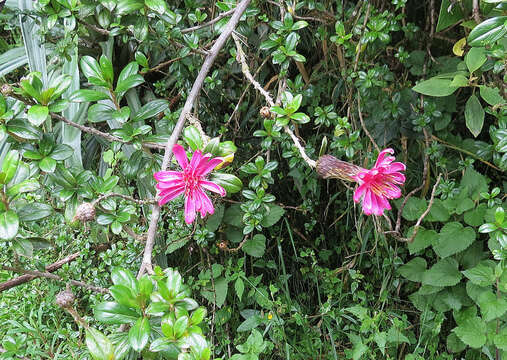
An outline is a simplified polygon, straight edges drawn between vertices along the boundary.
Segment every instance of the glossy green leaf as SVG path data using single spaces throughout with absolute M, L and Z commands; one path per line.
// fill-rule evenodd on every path
M 230 174 L 216 172 L 211 175 L 211 181 L 216 183 L 221 186 L 226 190 L 228 194 L 232 194 L 240 191 L 243 185 L 240 179 L 234 175 Z
M 47 204 L 43 203 L 34 202 L 30 202 L 25 205 L 18 210 L 17 211 L 18 216 L 20 221 L 24 222 L 33 221 L 39 220 L 49 216 L 53 213 L 53 208 Z
M 138 319 L 134 325 L 130 328 L 128 336 L 129 342 L 132 347 L 135 351 L 139 352 L 143 350 L 147 344 L 151 333 L 151 329 L 148 318 L 143 317 Z
M 474 28 L 470 33 L 468 37 L 468 44 L 471 46 L 482 46 L 494 43 L 495 42 L 500 39 L 507 34 L 507 16 L 498 16 L 486 20 L 481 23 Z
M 82 89 L 73 93 L 69 98 L 70 101 L 75 102 L 89 102 L 102 100 L 109 99 L 109 95 L 103 92 L 94 90 L 86 89 Z
M 0 213 L 0 240 L 11 240 L 17 235 L 19 226 L 19 219 L 17 214 L 12 210 L 7 210 L 9 211 L 4 211 Z
M 110 340 L 101 332 L 91 327 L 86 330 L 86 345 L 90 353 L 95 360 L 114 360 L 114 347 Z
M 0 175 L 0 184 L 6 184 L 10 182 L 16 173 L 18 168 L 19 160 L 19 152 L 15 150 L 10 150 L 7 154 L 3 160 L 2 168 Z
M 474 47 L 469 50 L 465 57 L 465 62 L 470 73 L 472 73 L 479 69 L 486 61 L 487 60 L 484 47 Z
M 14 137 L 23 140 L 39 140 L 42 136 L 41 131 L 36 127 L 25 121 L 18 119 L 10 121 L 7 125 L 7 132 Z
M 97 320 L 109 324 L 113 324 L 134 323 L 138 319 L 140 315 L 135 311 L 128 307 L 120 304 L 116 302 L 102 302 L 97 305 L 94 312 Z
M 39 167 L 43 172 L 50 173 L 54 172 L 56 168 L 56 161 L 50 157 L 44 157 L 39 163 Z
M 48 106 L 34 105 L 28 110 L 27 115 L 28 119 L 32 125 L 37 126 L 39 126 L 48 118 L 49 112 Z

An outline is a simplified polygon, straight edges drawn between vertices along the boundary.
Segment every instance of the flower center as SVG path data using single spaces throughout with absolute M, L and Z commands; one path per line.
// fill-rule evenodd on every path
M 198 187 L 200 179 L 200 176 L 195 176 L 192 171 L 185 170 L 183 173 L 183 178 L 185 185 L 185 196 L 187 196 L 194 192 Z

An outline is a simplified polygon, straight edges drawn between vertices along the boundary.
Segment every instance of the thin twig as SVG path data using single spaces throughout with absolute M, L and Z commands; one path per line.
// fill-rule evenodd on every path
M 266 101 L 270 106 L 274 106 L 275 102 L 269 93 L 255 80 L 250 71 L 247 63 L 244 51 L 242 49 L 240 41 L 234 33 L 233 38 L 235 42 L 237 51 L 237 60 L 241 65 L 242 71 L 245 76 L 252 84 L 257 91 L 263 95 Z M 311 168 L 315 168 L 316 162 L 308 157 L 304 149 L 301 145 L 299 140 L 288 126 L 284 126 L 284 131 L 290 136 L 296 147 L 300 151 L 301 156 L 304 160 Z
M 94 31 L 103 35 L 108 36 L 110 35 L 110 31 L 99 27 L 95 25 L 91 24 L 88 23 L 83 20 L 76 17 L 77 21 L 77 22 Z
M 235 9 L 232 9 L 219 15 L 215 18 L 206 23 L 192 27 L 182 30 L 181 31 L 182 35 L 183 34 L 195 31 L 212 25 L 219 21 L 225 17 L 230 15 L 234 13 Z
M 460 148 L 441 139 L 434 135 L 431 135 L 432 140 L 438 141 L 446 147 L 456 150 L 474 158 L 475 159 L 492 168 L 498 171 L 502 172 L 502 170 L 493 164 L 481 158 L 475 154 L 464 149 Z
M 83 287 L 89 290 L 104 294 L 109 292 L 109 290 L 105 288 L 99 287 L 85 283 L 81 281 L 73 280 L 67 280 L 57 275 L 53 274 L 49 272 L 43 272 L 31 270 L 28 270 L 6 266 L 1 266 L 2 270 L 14 272 L 32 276 L 37 277 L 41 277 L 50 279 L 58 281 L 65 283 L 70 283 L 71 285 Z
M 119 197 L 125 200 L 129 201 L 134 202 L 139 205 L 153 204 L 156 203 L 156 199 L 136 199 L 130 196 L 122 194 L 116 193 L 107 193 L 109 194 L 102 195 L 100 196 L 92 202 L 93 207 L 94 206 L 98 203 L 106 199 L 113 197 Z
M 210 50 L 201 68 L 183 107 L 178 120 L 172 133 L 166 144 L 164 156 L 161 168 L 162 171 L 166 170 L 172 155 L 172 149 L 178 138 L 182 130 L 188 114 L 191 110 L 215 59 L 229 37 L 237 25 L 240 19 L 250 2 L 250 0 L 243 0 L 237 5 L 232 16 L 219 37 Z M 146 271 L 152 273 L 152 255 L 157 226 L 160 215 L 160 206 L 156 204 L 152 207 L 152 211 L 142 262 L 138 274 L 139 279 Z
M 433 187 L 429 203 L 426 210 L 422 213 L 415 225 L 413 231 L 413 232 L 410 238 L 406 239 L 406 242 L 410 243 L 413 242 L 413 241 L 417 234 L 419 228 L 422 221 L 427 215 L 431 209 L 432 206 L 434 201 L 435 194 L 441 179 L 441 174 L 439 174 L 437 178 L 436 182 Z
M 21 276 L 14 278 L 0 284 L 0 292 L 4 291 L 16 286 L 30 281 L 38 277 L 39 276 L 35 276 L 26 274 Z M 81 254 L 80 252 L 76 252 L 60 260 L 45 267 L 46 272 L 51 272 L 55 271 L 60 268 L 65 264 L 71 262 L 80 256 Z
M 377 151 L 378 152 L 380 153 L 380 149 L 379 147 L 370 133 L 366 127 L 362 114 L 361 105 L 360 96 L 357 97 L 358 108 L 358 112 L 361 125 L 363 130 L 369 139 L 372 144 L 373 144 Z
M 95 128 L 86 126 L 74 122 L 70 120 L 65 117 L 55 113 L 50 113 L 51 117 L 54 119 L 62 121 L 69 125 L 78 129 L 84 132 L 98 136 L 103 138 L 111 142 L 117 142 L 125 144 L 129 144 L 131 143 L 111 134 L 103 132 Z M 165 149 L 164 145 L 153 143 L 143 143 L 142 146 L 146 148 L 157 149 Z

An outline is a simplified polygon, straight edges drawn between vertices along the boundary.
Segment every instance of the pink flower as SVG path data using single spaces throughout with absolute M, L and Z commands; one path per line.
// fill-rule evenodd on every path
M 184 148 L 176 143 L 172 150 L 175 157 L 183 171 L 161 171 L 154 173 L 154 177 L 158 182 L 156 186 L 159 191 L 159 205 L 161 206 L 180 195 L 184 193 L 185 201 L 185 222 L 190 225 L 194 220 L 198 211 L 203 219 L 208 214 L 214 214 L 214 208 L 210 199 L 204 190 L 208 190 L 219 194 L 224 197 L 226 193 L 224 188 L 213 182 L 206 180 L 206 176 L 218 165 L 224 160 L 220 158 L 211 158 L 211 154 L 205 154 L 204 156 L 200 150 L 195 151 L 190 162 L 189 162 Z
M 396 185 L 402 185 L 405 181 L 405 176 L 400 172 L 405 170 L 405 165 L 400 162 L 393 162 L 396 158 L 385 154 L 393 154 L 395 150 L 388 148 L 381 151 L 373 168 L 369 170 L 363 169 L 356 174 L 353 178 L 359 185 L 354 194 L 353 199 L 357 204 L 362 198 L 362 204 L 363 212 L 367 215 L 373 214 L 379 216 L 383 214 L 384 209 L 390 210 L 391 208 L 388 200 L 401 197 L 401 189 Z

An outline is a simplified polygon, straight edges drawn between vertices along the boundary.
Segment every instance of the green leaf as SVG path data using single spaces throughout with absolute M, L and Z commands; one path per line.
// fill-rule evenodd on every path
M 307 123 L 310 121 L 310 117 L 304 113 L 299 112 L 291 115 L 290 114 L 290 119 L 294 120 L 296 123 L 303 124 Z
M 478 200 L 480 196 L 480 193 L 488 191 L 488 187 L 487 182 L 485 176 L 476 171 L 472 167 L 468 167 L 465 171 L 460 184 L 461 187 L 467 189 L 469 196 L 474 200 Z
M 462 270 L 463 275 L 467 278 L 473 283 L 479 286 L 484 286 L 482 287 L 493 285 L 496 279 L 493 270 L 487 263 L 483 261 L 473 268 L 463 271 Z
M 108 57 L 104 54 L 100 56 L 99 61 L 100 70 L 103 78 L 108 84 L 112 84 L 114 79 L 114 72 L 112 63 L 108 58 Z
M 0 213 L 0 240 L 10 240 L 14 238 L 17 234 L 19 226 L 19 219 L 17 214 L 13 210 L 9 210 Z
M 417 282 L 421 282 L 423 275 L 426 270 L 427 265 L 426 260 L 420 257 L 416 257 L 400 267 L 398 271 L 403 277 L 411 281 Z
M 226 190 L 228 194 L 236 193 L 240 191 L 243 185 L 240 179 L 234 175 L 225 173 L 216 172 L 212 174 L 212 175 L 210 180 L 216 183 L 221 186 Z
M 481 23 L 474 28 L 470 33 L 468 37 L 468 44 L 471 46 L 482 46 L 486 45 L 491 44 L 504 37 L 507 32 L 507 25 L 506 27 L 507 16 L 498 16 L 486 20 Z
M 408 248 L 411 255 L 423 250 L 432 245 L 438 240 L 438 235 L 436 231 L 432 230 L 427 230 L 420 227 L 414 240 L 410 243 L 408 243 Z M 409 232 L 409 236 L 413 233 Z
M 440 11 L 436 28 L 435 32 L 439 32 L 455 24 L 463 19 L 464 15 L 462 11 L 461 6 L 452 6 L 450 0 L 443 0 L 441 4 Z
M 108 82 L 103 78 L 102 71 L 98 63 L 95 59 L 90 56 L 83 56 L 80 61 L 81 69 L 83 73 L 87 78 L 89 82 L 95 85 L 100 86 L 109 87 Z
M 122 225 L 119 221 L 115 220 L 111 223 L 111 231 L 115 234 L 117 235 L 121 233 L 122 229 Z
M 177 339 L 181 337 L 183 337 L 182 336 L 186 330 L 189 324 L 189 318 L 186 316 L 182 316 L 177 319 L 174 324 L 173 328 L 174 334 Z
M 103 334 L 99 331 L 91 327 L 86 330 L 86 345 L 90 353 L 95 360 L 114 360 L 114 349 L 113 345 L 109 339 Z
M 418 219 L 423 213 L 426 210 L 427 206 L 426 200 L 414 197 L 412 197 L 407 201 L 402 214 L 403 218 L 409 221 L 414 221 Z
M 109 99 L 109 95 L 103 92 L 94 90 L 86 89 L 82 89 L 73 93 L 69 98 L 70 101 L 75 102 L 88 102 Z
M 20 221 L 24 222 L 33 221 L 39 220 L 48 216 L 53 213 L 53 208 L 47 204 L 34 202 L 30 202 L 18 210 L 16 211 Z
M 486 61 L 487 60 L 484 47 L 472 47 L 466 55 L 465 58 L 465 62 L 467 67 L 470 72 L 471 73 L 472 73 L 479 69 Z
M 495 335 L 494 340 L 494 344 L 499 348 L 504 351 L 507 351 L 507 327 L 504 327 L 504 328 L 500 330 L 498 334 Z
M 50 173 L 54 172 L 56 168 L 56 161 L 50 157 L 44 157 L 39 163 L 39 167 L 43 172 Z
M 269 204 L 268 206 L 269 210 L 264 216 L 260 224 L 264 227 L 270 227 L 277 223 L 282 217 L 285 213 L 284 209 L 278 205 L 274 204 Z
M 134 325 L 130 328 L 128 336 L 129 342 L 132 347 L 135 351 L 140 352 L 144 349 L 148 342 L 151 331 L 151 329 L 148 318 L 143 317 L 138 319 Z
M 10 150 L 7 154 L 3 160 L 2 169 L 0 176 L 0 184 L 8 184 L 12 179 L 16 173 L 18 168 L 19 160 L 19 152 L 15 150 Z
M 13 248 L 17 255 L 28 257 L 32 257 L 33 255 L 33 245 L 29 240 L 18 237 L 18 238 L 12 240 L 12 242 Z
M 454 353 L 460 353 L 466 348 L 466 344 L 463 343 L 457 336 L 454 332 L 451 332 L 447 337 L 446 341 L 446 345 L 449 352 Z
M 486 325 L 484 321 L 475 315 L 474 317 L 469 318 L 465 319 L 460 325 L 452 330 L 458 337 L 462 341 L 469 346 L 473 348 L 480 348 L 485 344 L 486 340 Z
M 452 286 L 457 284 L 461 280 L 462 276 L 458 269 L 458 264 L 456 260 L 452 258 L 446 258 L 439 261 L 428 270 L 425 271 L 422 276 L 422 283 L 427 285 L 438 286 Z
M 130 108 L 126 106 L 124 107 L 123 107 L 119 110 L 115 110 L 111 112 L 111 118 L 115 121 L 117 121 L 123 124 L 127 122 L 130 116 Z
M 53 159 L 57 161 L 61 161 L 65 160 L 69 158 L 73 155 L 74 151 L 74 149 L 68 145 L 62 144 L 57 144 L 49 156 Z
M 192 126 L 189 126 L 184 129 L 183 134 L 183 138 L 184 140 L 192 150 L 202 149 L 203 147 L 203 141 L 199 132 L 196 127 Z
M 30 179 L 32 178 L 21 181 L 22 182 L 18 183 L 8 188 L 6 193 L 8 197 L 13 197 L 21 193 L 29 192 L 34 191 L 40 188 L 40 185 L 36 179 Z
M 119 97 L 123 96 L 123 95 L 126 91 L 139 85 L 145 82 L 143 76 L 136 74 L 137 75 L 132 75 L 123 80 L 119 81 L 118 82 L 115 91 Z
M 111 273 L 111 277 L 113 284 L 118 285 L 122 285 L 134 291 L 134 293 L 138 293 L 138 281 L 129 270 L 126 270 L 115 266 Z
M 88 120 L 93 123 L 108 121 L 112 120 L 112 115 L 113 111 L 117 111 L 115 109 L 108 105 L 100 103 L 93 105 L 89 107 L 88 112 Z
M 238 297 L 239 301 L 241 301 L 243 293 L 244 293 L 244 283 L 240 276 L 236 280 L 234 285 L 236 294 Z
M 120 15 L 128 14 L 138 10 L 144 7 L 144 1 L 142 0 L 118 0 L 116 10 Z
M 451 79 L 439 78 L 434 77 L 419 83 L 411 89 L 424 95 L 439 97 L 447 96 L 453 94 L 458 87 L 451 85 L 452 81 Z
M 165 0 L 145 0 L 145 5 L 152 10 L 162 15 L 165 11 L 166 13 L 166 5 Z
M 481 312 L 484 321 L 488 322 L 495 319 L 500 318 L 507 310 L 507 302 L 504 297 L 498 297 L 492 291 L 488 290 L 480 294 L 478 298 L 478 302 Z
M 133 122 L 144 120 L 154 117 L 168 109 L 169 105 L 168 100 L 158 99 L 149 102 L 140 108 L 135 114 L 132 119 Z
M 444 225 L 439 234 L 437 242 L 433 246 L 434 251 L 442 258 L 448 257 L 464 250 L 470 246 L 474 241 L 476 237 L 475 231 L 470 227 L 463 228 L 463 224 L 456 222 L 451 222 Z
M 35 126 L 40 126 L 47 118 L 49 114 L 49 110 L 47 106 L 38 105 L 34 105 L 28 110 L 27 115 L 28 119 L 31 124 Z
M 227 279 L 223 277 L 220 277 L 214 281 L 215 289 L 215 295 L 212 290 L 213 289 L 209 289 L 201 291 L 202 296 L 206 298 L 210 303 L 214 303 L 216 297 L 216 307 L 222 307 L 225 301 L 227 295 L 228 289 L 228 283 Z
M 41 131 L 36 127 L 25 121 L 18 119 L 9 121 L 7 125 L 7 132 L 15 138 L 18 138 L 24 140 L 40 140 L 42 136 Z
M 485 113 L 479 100 L 476 95 L 471 95 L 466 103 L 465 108 L 465 114 L 466 126 L 475 137 L 477 137 L 481 131 L 484 123 L 484 119 Z
M 113 297 L 119 304 L 127 306 L 133 308 L 141 308 L 137 302 L 135 297 L 132 293 L 131 289 L 126 286 L 122 285 L 112 285 L 109 289 Z
M 492 88 L 485 85 L 481 85 L 479 86 L 480 90 L 480 95 L 484 101 L 486 101 L 489 105 L 493 106 L 501 104 L 505 104 L 505 100 L 500 94 L 500 90 L 497 88 Z
M 206 225 L 205 226 L 207 230 L 211 232 L 215 232 L 219 227 L 222 221 L 223 215 L 224 217 L 224 205 L 220 204 L 216 206 L 214 214 L 209 216 L 206 221 Z
M 260 234 L 256 234 L 252 239 L 248 239 L 245 243 L 242 248 L 243 251 L 249 255 L 255 257 L 262 257 L 264 254 L 266 247 L 266 238 L 264 235 Z
M 97 320 L 103 322 L 107 324 L 113 324 L 134 323 L 138 319 L 140 315 L 135 311 L 124 305 L 122 305 L 116 302 L 103 302 L 98 304 L 95 308 L 95 316 Z

